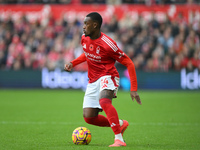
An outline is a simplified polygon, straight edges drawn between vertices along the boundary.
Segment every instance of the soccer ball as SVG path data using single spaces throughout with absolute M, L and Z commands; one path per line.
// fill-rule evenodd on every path
M 72 140 L 74 144 L 79 145 L 88 145 L 90 143 L 91 139 L 91 134 L 90 130 L 85 127 L 79 127 L 75 129 L 72 134 Z

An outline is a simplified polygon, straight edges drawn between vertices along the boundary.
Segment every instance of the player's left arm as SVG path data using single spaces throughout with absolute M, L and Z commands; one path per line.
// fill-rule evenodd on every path
M 135 98 L 138 104 L 142 104 L 139 96 L 137 92 L 137 78 L 134 64 L 130 58 L 121 50 L 118 48 L 119 49 L 115 52 L 112 51 L 112 57 L 123 65 L 127 67 L 130 78 L 131 87 L 130 92 L 131 97 L 134 102 L 134 100 Z
M 141 105 L 142 103 L 138 93 L 137 92 L 137 78 L 134 64 L 130 58 L 125 54 L 123 53 L 122 59 L 118 60 L 120 63 L 127 67 L 130 78 L 131 87 L 130 92 L 131 90 L 130 94 L 133 101 L 134 101 L 135 98 L 137 102 L 137 103 Z

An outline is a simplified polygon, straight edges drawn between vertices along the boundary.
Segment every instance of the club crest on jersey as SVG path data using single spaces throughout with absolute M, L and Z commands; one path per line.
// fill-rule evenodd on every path
M 92 44 L 90 44 L 89 49 L 91 51 L 93 51 L 94 47 Z
M 96 53 L 99 54 L 100 50 L 100 49 L 99 45 L 96 49 Z

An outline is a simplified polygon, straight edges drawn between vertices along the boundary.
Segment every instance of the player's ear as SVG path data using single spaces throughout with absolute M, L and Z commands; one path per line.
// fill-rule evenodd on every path
M 98 23 L 96 22 L 94 22 L 93 27 L 96 29 L 98 27 Z

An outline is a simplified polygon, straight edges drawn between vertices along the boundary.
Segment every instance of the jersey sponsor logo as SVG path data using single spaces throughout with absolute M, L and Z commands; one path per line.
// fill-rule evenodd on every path
M 88 59 L 93 60 L 91 61 L 101 62 L 101 60 L 98 60 L 88 57 Z
M 117 46 L 109 39 L 105 36 L 103 35 L 101 39 L 115 52 L 118 50 Z
M 92 44 L 90 44 L 89 49 L 91 51 L 93 51 L 94 47 Z
M 101 59 L 101 56 L 98 56 L 90 53 L 84 52 L 86 57 L 91 57 L 95 59 Z
M 90 53 L 84 52 L 86 57 L 89 59 L 93 61 L 100 62 L 101 62 L 101 56 L 98 56 Z
M 83 43 L 83 48 L 87 49 L 86 48 L 86 44 L 84 43 Z

